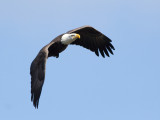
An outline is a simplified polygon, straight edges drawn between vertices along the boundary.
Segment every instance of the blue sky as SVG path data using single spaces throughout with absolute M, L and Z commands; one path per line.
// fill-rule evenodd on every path
M 96 0 L 83 0 L 79 1 L 71 0 L 33 0 L 24 1 L 20 0 L 0 0 L 0 35 L 1 45 L 0 49 L 1 57 L 0 63 L 1 67 L 0 84 L 0 119 L 7 120 L 13 119 L 20 120 L 37 119 L 42 120 L 46 119 L 65 120 L 138 120 L 160 120 L 160 77 L 159 73 L 160 69 L 160 57 L 159 53 L 160 49 L 160 1 L 156 0 Z M 98 57 L 90 51 L 79 46 L 70 46 L 62 53 L 58 59 L 54 58 L 49 58 L 47 62 L 46 77 L 41 96 L 38 110 L 34 108 L 30 100 L 30 76 L 29 71 L 31 62 L 35 57 L 40 49 L 58 35 L 75 28 L 83 25 L 90 25 L 99 30 L 112 39 L 115 48 L 114 55 L 109 58 Z

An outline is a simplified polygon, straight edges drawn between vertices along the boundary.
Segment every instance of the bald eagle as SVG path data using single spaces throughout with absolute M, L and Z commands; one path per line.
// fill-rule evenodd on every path
M 114 46 L 111 44 L 111 40 L 106 36 L 94 28 L 90 26 L 83 26 L 69 31 L 65 33 L 58 36 L 54 39 L 48 44 L 41 49 L 36 57 L 31 64 L 30 68 L 31 82 L 31 101 L 33 101 L 33 104 L 35 108 L 38 108 L 39 100 L 42 89 L 43 83 L 44 83 L 45 75 L 46 62 L 47 58 L 52 56 L 58 58 L 60 53 L 66 49 L 69 44 L 78 45 L 83 46 L 83 47 L 88 49 L 93 52 L 95 52 L 96 55 L 99 56 L 99 52 L 101 53 L 102 57 L 105 57 L 106 54 L 109 58 L 109 51 L 112 55 L 113 54 L 112 50 L 115 50 Z

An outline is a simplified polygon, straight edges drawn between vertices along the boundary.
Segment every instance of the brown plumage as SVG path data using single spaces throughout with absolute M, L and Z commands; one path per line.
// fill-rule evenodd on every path
M 48 44 L 42 48 L 36 57 L 33 61 L 30 68 L 31 80 L 31 101 L 33 101 L 33 106 L 34 104 L 35 108 L 38 108 L 39 100 L 43 85 L 45 77 L 45 72 L 46 62 L 47 58 L 52 56 L 57 58 L 59 57 L 59 53 L 66 49 L 68 45 L 62 43 L 61 40 L 61 39 L 64 34 L 61 34 L 53 40 Z M 80 35 L 80 39 L 76 39 L 76 40 L 70 43 L 71 44 L 79 45 L 92 51 L 93 53 L 94 51 L 96 55 L 99 56 L 99 51 L 104 58 L 106 54 L 109 58 L 109 51 L 112 55 L 114 53 L 111 51 L 115 49 L 111 43 L 111 40 L 106 36 L 97 30 L 90 26 L 83 26 L 78 28 L 77 28 L 67 32 L 66 34 L 70 34 L 75 33 Z

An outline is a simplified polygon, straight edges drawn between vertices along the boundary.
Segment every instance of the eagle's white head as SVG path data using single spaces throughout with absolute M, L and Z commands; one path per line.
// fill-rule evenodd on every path
M 63 44 L 67 45 L 71 43 L 77 39 L 80 39 L 80 35 L 75 33 L 70 33 L 72 34 L 64 34 L 61 39 L 62 44 Z

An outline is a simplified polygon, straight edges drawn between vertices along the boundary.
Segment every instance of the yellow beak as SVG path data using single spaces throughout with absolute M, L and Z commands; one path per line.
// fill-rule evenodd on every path
M 78 34 L 77 33 L 75 37 L 80 39 L 80 35 Z

